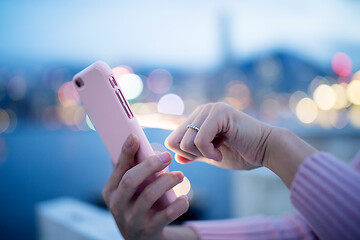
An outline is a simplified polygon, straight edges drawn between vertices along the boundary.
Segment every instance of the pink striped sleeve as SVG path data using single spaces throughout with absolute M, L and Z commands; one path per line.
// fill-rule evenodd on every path
M 305 218 L 315 233 L 322 239 L 360 239 L 360 174 L 356 169 L 358 165 L 358 158 L 352 165 L 348 165 L 340 161 L 333 156 L 327 153 L 320 152 L 313 155 L 307 159 L 299 168 L 291 187 L 291 199 L 293 204 Z
M 197 221 L 187 222 L 185 225 L 192 227 L 195 231 L 201 240 L 227 240 L 240 239 L 259 240 L 282 239 L 313 239 L 317 238 L 313 234 L 310 228 L 304 219 L 300 214 L 296 214 L 292 215 L 287 215 L 282 217 L 274 218 L 262 216 L 258 216 L 247 218 L 210 221 Z

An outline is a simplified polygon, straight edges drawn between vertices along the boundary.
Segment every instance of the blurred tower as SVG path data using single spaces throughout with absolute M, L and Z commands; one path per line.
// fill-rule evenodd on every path
M 224 68 L 229 68 L 234 67 L 235 64 L 233 50 L 231 40 L 231 20 L 228 13 L 226 12 L 222 12 L 219 17 L 219 35 L 220 33 L 219 40 L 219 46 L 221 53 L 220 55 L 222 59 L 221 67 Z
M 235 67 L 234 55 L 232 50 L 231 37 L 231 20 L 228 13 L 224 11 L 219 14 L 218 20 L 219 46 L 219 64 L 218 69 L 214 71 L 212 75 L 207 77 L 207 83 L 205 86 L 208 99 L 212 101 L 217 101 L 224 96 L 225 90 L 225 85 L 227 82 L 223 77 L 226 70 L 230 69 Z

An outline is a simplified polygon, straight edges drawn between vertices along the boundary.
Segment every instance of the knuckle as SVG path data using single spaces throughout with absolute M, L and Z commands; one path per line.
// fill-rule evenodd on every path
M 128 189 L 134 187 L 134 177 L 128 172 L 126 172 L 121 181 L 120 185 L 121 185 L 126 189 Z
M 175 184 L 179 183 L 180 180 L 179 179 L 175 174 L 171 174 L 170 177 L 169 182 L 173 184 Z
M 104 200 L 107 205 L 108 199 L 108 192 L 107 188 L 104 188 L 102 191 L 102 197 Z
M 143 231 L 145 235 L 152 235 L 155 231 L 156 229 L 153 224 L 148 224 L 145 226 L 144 227 Z
M 125 213 L 124 214 L 124 220 L 126 224 L 131 224 L 131 226 L 134 222 L 134 214 L 131 212 L 127 212 Z
M 194 140 L 195 146 L 196 146 L 200 149 L 204 149 L 206 145 L 205 141 L 202 139 L 200 135 L 197 135 Z
M 152 170 L 157 170 L 157 169 L 159 165 L 159 161 L 156 156 L 154 157 L 149 158 L 146 162 L 147 167 Z
M 118 208 L 117 204 L 113 201 L 109 203 L 108 208 L 109 209 L 111 213 L 116 214 L 118 209 Z

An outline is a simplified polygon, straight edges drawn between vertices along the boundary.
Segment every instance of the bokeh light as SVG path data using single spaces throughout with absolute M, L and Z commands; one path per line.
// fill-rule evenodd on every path
M 358 71 L 352 76 L 352 80 L 360 80 L 360 70 Z
M 86 121 L 87 125 L 91 130 L 96 131 L 96 130 L 88 115 L 86 115 Z
M 72 82 L 68 81 L 70 82 L 65 82 L 60 88 L 58 92 L 58 98 L 62 106 L 66 107 L 70 107 L 75 105 L 77 104 L 79 100 L 79 96 Z
M 351 72 L 352 68 L 352 63 L 350 58 L 347 54 L 340 52 L 339 52 L 335 54 L 332 59 L 332 65 L 333 71 L 337 74 L 342 77 L 348 76 Z
M 148 88 L 153 92 L 158 94 L 162 94 L 167 92 L 171 87 L 173 82 L 173 78 L 171 74 L 167 71 L 163 69 L 155 69 L 150 73 L 148 78 L 147 81 Z
M 321 85 L 317 87 L 314 92 L 314 100 L 320 109 L 324 110 L 328 110 L 332 108 L 335 105 L 336 101 L 336 94 L 334 90 L 334 89 L 327 85 Z
M 335 109 L 339 109 L 347 107 L 349 103 L 346 96 L 346 84 L 334 84 L 331 86 L 335 93 L 336 97 L 336 99 L 334 107 Z
M 1 133 L 5 132 L 8 128 L 10 124 L 10 118 L 8 114 L 5 110 L 0 108 L 0 133 Z
M 318 76 L 314 78 L 311 82 L 308 87 L 308 93 L 311 97 L 312 96 L 317 88 L 321 85 L 329 85 L 330 83 L 329 84 L 329 79 L 326 78 L 321 76 Z
M 296 114 L 299 120 L 304 123 L 308 124 L 313 122 L 316 118 L 318 114 L 318 109 L 316 104 L 312 99 L 308 98 L 302 98 L 298 103 L 296 107 Z
M 89 129 L 86 122 L 86 113 L 83 107 L 80 107 L 75 111 L 74 116 L 74 120 L 73 120 L 75 125 L 79 130 L 86 131 Z
M 81 108 L 80 106 L 76 106 L 68 107 L 58 106 L 57 109 L 57 113 L 61 121 L 66 125 L 70 127 L 71 126 L 75 125 L 74 118 L 76 111 L 80 108 Z
M 119 78 L 117 78 L 117 80 L 123 93 L 128 100 L 134 99 L 138 97 L 139 97 L 143 90 L 143 84 L 142 80 L 138 75 L 134 74 L 130 73 L 132 74 L 127 74 L 123 75 Z
M 327 111 L 319 110 L 318 115 L 316 119 L 316 123 L 320 125 L 322 128 L 327 129 L 331 129 L 333 125 L 332 124 L 330 121 L 329 111 Z
M 167 114 L 182 115 L 184 111 L 184 103 L 181 97 L 175 94 L 167 94 L 162 97 L 161 98 L 158 103 L 158 112 L 161 113 Z
M 8 92 L 8 96 L 9 96 L 11 100 L 16 101 L 20 100 L 25 96 L 27 88 L 27 85 L 23 77 L 19 76 L 16 76 L 12 78 L 9 80 L 7 88 Z
M 123 65 L 122 65 L 112 68 L 112 71 L 116 79 L 118 79 L 124 75 L 134 73 L 134 72 L 131 67 Z
M 157 111 L 157 103 L 155 102 L 148 102 L 146 103 L 137 103 L 131 104 L 131 108 L 133 113 L 136 114 L 147 114 L 156 113 Z
M 182 195 L 186 195 L 190 192 L 191 188 L 191 184 L 189 180 L 186 176 L 184 176 L 183 181 L 174 187 L 173 189 L 177 197 L 181 196 Z
M 349 115 L 350 121 L 352 125 L 356 128 L 360 128 L 360 106 L 354 105 L 350 108 Z
M 9 125 L 5 132 L 6 133 L 8 134 L 12 132 L 16 129 L 18 121 L 17 115 L 16 114 L 13 110 L 9 109 L 4 110 L 6 111 L 9 117 Z
M 347 93 L 348 100 L 354 104 L 359 105 L 360 105 L 360 80 L 354 80 L 350 82 L 347 88 L 346 95 Z
M 342 109 L 338 110 L 333 110 L 329 112 L 329 119 L 332 126 L 338 129 L 342 129 L 346 126 L 349 121 L 349 117 L 348 113 L 346 109 Z
M 229 82 L 226 86 L 226 95 L 228 103 L 231 105 L 233 104 L 234 107 L 240 110 L 244 110 L 245 109 L 250 105 L 251 101 L 251 96 L 250 91 L 246 84 L 242 82 L 237 80 L 234 80 Z M 233 99 L 231 100 L 229 102 L 229 99 Z
M 289 107 L 292 112 L 296 114 L 296 107 L 299 101 L 302 99 L 307 97 L 306 93 L 301 91 L 297 91 L 295 92 L 290 96 L 289 101 Z

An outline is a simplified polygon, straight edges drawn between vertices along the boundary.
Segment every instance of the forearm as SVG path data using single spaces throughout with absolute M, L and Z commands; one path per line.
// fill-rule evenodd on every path
M 315 153 L 317 150 L 290 131 L 286 129 L 278 128 L 273 128 L 266 149 L 263 165 L 271 170 L 281 178 L 288 188 L 290 188 L 292 182 L 298 169 L 298 168 L 305 159 Z
M 316 238 L 309 226 L 302 216 L 298 214 L 288 215 L 280 217 L 274 217 L 258 216 L 234 219 L 205 221 L 195 221 L 185 222 L 186 226 L 190 226 L 197 232 L 199 239 L 204 240 L 222 239 L 225 240 L 255 239 L 259 240 L 278 239 L 302 239 L 311 240 Z
M 190 240 L 196 240 L 198 239 L 197 235 L 194 230 L 190 227 L 186 226 L 166 226 L 163 232 L 164 239 L 167 240 L 181 240 L 185 239 Z

